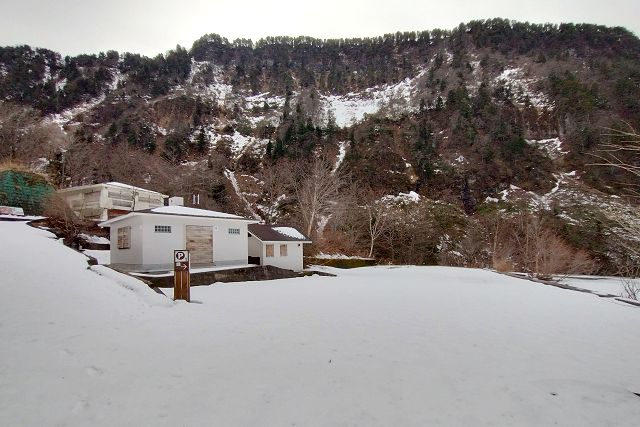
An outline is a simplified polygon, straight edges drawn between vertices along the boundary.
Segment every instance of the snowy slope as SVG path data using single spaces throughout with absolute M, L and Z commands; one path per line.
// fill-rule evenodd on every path
M 640 374 L 636 368 L 640 339 L 634 327 L 640 319 L 639 309 L 609 300 L 477 270 L 436 267 L 385 267 L 338 271 L 338 278 L 320 277 L 193 288 L 193 304 L 172 303 L 150 290 L 121 284 L 87 269 L 82 255 L 65 248 L 48 233 L 21 224 L 0 222 L 0 271 L 3 296 L 0 305 L 0 425 L 42 426 L 47 425 L 249 426 L 253 425 L 470 426 L 636 426 L 640 413 Z
M 412 78 L 407 78 L 395 84 L 376 86 L 360 92 L 354 92 L 343 95 L 322 95 L 321 99 L 323 103 L 326 117 L 331 113 L 335 120 L 336 125 L 340 127 L 346 127 L 363 120 L 365 116 L 377 113 L 383 108 L 387 108 L 390 116 L 399 113 L 413 111 L 418 103 L 414 101 L 420 83 L 426 71 L 421 69 L 418 74 Z

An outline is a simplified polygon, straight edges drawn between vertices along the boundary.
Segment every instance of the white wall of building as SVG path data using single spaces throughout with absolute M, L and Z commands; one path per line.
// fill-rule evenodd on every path
M 263 258 L 265 249 L 261 241 L 252 235 L 249 235 L 248 242 L 248 252 L 249 256 Z
M 296 271 L 303 271 L 303 243 L 299 242 L 285 242 L 281 241 L 263 242 L 256 238 L 251 236 L 249 240 L 249 248 L 250 256 L 260 256 L 261 260 L 261 265 L 270 265 L 281 268 Z M 266 244 L 274 244 L 274 257 L 266 257 Z M 280 251 L 280 245 L 287 245 L 287 256 L 281 256 Z M 259 242 L 261 248 L 257 248 L 254 244 L 255 241 Z
M 145 248 L 143 260 L 145 265 L 171 263 L 174 249 L 186 249 L 186 225 L 209 226 L 213 227 L 213 253 L 214 263 L 219 265 L 230 264 L 246 264 L 248 256 L 247 237 L 247 221 L 241 220 L 160 215 L 142 215 L 143 220 Z M 171 226 L 172 233 L 155 233 L 155 225 Z M 240 234 L 229 234 L 230 227 L 240 229 Z
M 114 224 L 110 228 L 110 260 L 111 264 L 142 264 L 142 255 L 144 242 L 143 239 L 143 231 L 142 222 L 139 216 L 133 216 L 124 219 Z M 131 226 L 130 244 L 130 249 L 118 249 L 118 228 Z
M 174 250 L 186 249 L 186 225 L 211 226 L 213 230 L 213 257 L 215 265 L 245 265 L 248 261 L 247 229 L 248 221 L 244 220 L 209 218 L 154 214 L 139 214 L 116 222 L 111 225 L 111 264 L 124 264 L 133 269 L 153 270 L 171 268 Z M 132 224 L 132 248 L 128 250 L 117 250 L 117 228 Z M 171 226 L 171 233 L 155 233 L 155 225 Z M 239 229 L 240 233 L 229 234 L 229 228 Z
M 157 192 L 140 188 L 117 183 L 105 183 L 103 184 L 88 185 L 59 190 L 59 194 L 65 199 L 72 209 L 79 217 L 87 219 L 93 219 L 104 221 L 108 219 L 108 210 L 134 211 L 145 210 L 161 206 L 164 204 L 163 197 L 165 196 Z

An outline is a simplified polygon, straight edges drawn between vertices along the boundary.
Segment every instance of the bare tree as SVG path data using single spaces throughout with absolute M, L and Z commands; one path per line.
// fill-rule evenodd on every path
M 629 298 L 637 299 L 640 294 L 637 276 L 640 271 L 640 217 L 637 207 L 630 203 L 625 206 L 613 203 L 604 210 L 605 215 L 616 225 L 614 230 L 619 237 L 616 241 L 626 252 L 620 273 L 623 278 L 624 294 Z M 591 164 L 595 166 L 604 166 L 617 168 L 627 172 L 629 179 L 624 184 L 627 188 L 631 196 L 640 197 L 640 136 L 633 127 L 629 125 L 627 130 L 620 130 L 608 129 L 609 133 L 605 135 L 612 137 L 614 142 L 602 144 L 598 153 L 593 155 L 602 162 Z
M 283 201 L 286 197 L 287 190 L 292 180 L 292 172 L 293 166 L 289 161 L 283 159 L 276 163 L 270 164 L 265 166 L 262 171 L 262 200 L 264 208 L 263 211 L 264 220 L 269 224 L 277 221 L 279 214 L 279 209 Z
M 621 297 L 636 300 L 640 300 L 640 263 L 638 263 L 637 257 L 631 256 L 626 258 L 621 264 L 619 273 L 621 277 L 622 287 Z
M 623 130 L 607 129 L 605 136 L 611 137 L 614 142 L 601 144 L 597 153 L 591 154 L 601 161 L 590 165 L 592 166 L 604 166 L 617 168 L 627 172 L 631 177 L 630 182 L 625 183 L 633 195 L 639 196 L 640 182 L 637 180 L 640 179 L 640 136 L 630 124 L 628 130 L 624 131 Z
M 78 143 L 72 145 L 63 153 L 64 163 L 64 170 L 60 172 L 60 186 L 67 186 L 79 185 L 109 181 L 115 181 L 160 191 L 164 191 L 173 177 L 178 176 L 178 168 L 159 157 L 133 148 L 126 144 Z
M 500 243 L 496 244 L 494 239 L 494 266 L 497 259 L 503 261 L 496 266 L 504 268 L 509 263 L 516 268 L 526 273 L 529 277 L 541 279 L 551 279 L 555 276 L 581 273 L 586 274 L 592 273 L 597 265 L 585 251 L 575 249 L 548 227 L 544 217 L 523 212 L 514 218 L 502 221 L 494 236 Z
M 294 190 L 299 206 L 301 218 L 307 235 L 311 235 L 315 232 L 320 218 L 329 215 L 331 211 L 336 205 L 340 190 L 344 183 L 344 179 L 340 173 L 332 171 L 332 164 L 323 158 L 316 158 L 309 163 L 301 164 L 294 179 Z
M 612 230 L 615 234 L 616 238 L 615 242 L 617 246 L 621 247 L 625 252 L 634 258 L 640 260 L 640 218 L 637 207 L 629 205 L 622 205 L 612 204 L 604 209 L 604 213 L 609 220 L 612 221 L 614 225 Z
M 53 148 L 66 145 L 67 141 L 64 133 L 57 125 L 43 123 L 38 112 L 31 108 L 0 101 L 0 160 L 20 161 L 26 163 L 34 161 L 39 157 L 45 157 L 51 154 Z
M 390 224 L 392 212 L 392 206 L 384 201 L 381 197 L 369 187 L 360 192 L 362 201 L 362 206 L 357 207 L 362 210 L 364 218 L 364 227 L 367 232 L 369 243 L 369 249 L 368 256 L 370 259 L 373 255 L 375 242 L 384 234 Z

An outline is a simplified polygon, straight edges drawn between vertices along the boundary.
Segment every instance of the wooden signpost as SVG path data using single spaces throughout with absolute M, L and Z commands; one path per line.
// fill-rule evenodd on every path
M 185 250 L 174 250 L 174 300 L 184 300 L 190 303 L 190 266 L 189 251 Z

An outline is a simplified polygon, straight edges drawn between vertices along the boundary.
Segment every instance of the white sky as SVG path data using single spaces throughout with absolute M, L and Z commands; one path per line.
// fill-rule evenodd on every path
M 256 40 L 267 35 L 305 35 L 322 38 L 378 36 L 385 33 L 410 30 L 451 29 L 460 23 L 475 19 L 499 17 L 539 23 L 584 22 L 615 26 L 623 26 L 640 35 L 640 0 L 546 0 L 524 1 L 494 0 L 474 1 L 452 0 L 425 1 L 417 0 L 321 0 L 313 2 L 285 0 L 281 1 L 255 0 L 232 1 L 180 0 L 2 0 L 0 19 L 0 45 L 28 44 L 32 46 L 45 47 L 65 54 L 94 53 L 111 49 L 141 53 L 152 56 L 166 51 L 178 44 L 189 48 L 196 39 L 207 33 L 217 33 L 231 40 L 240 37 Z

